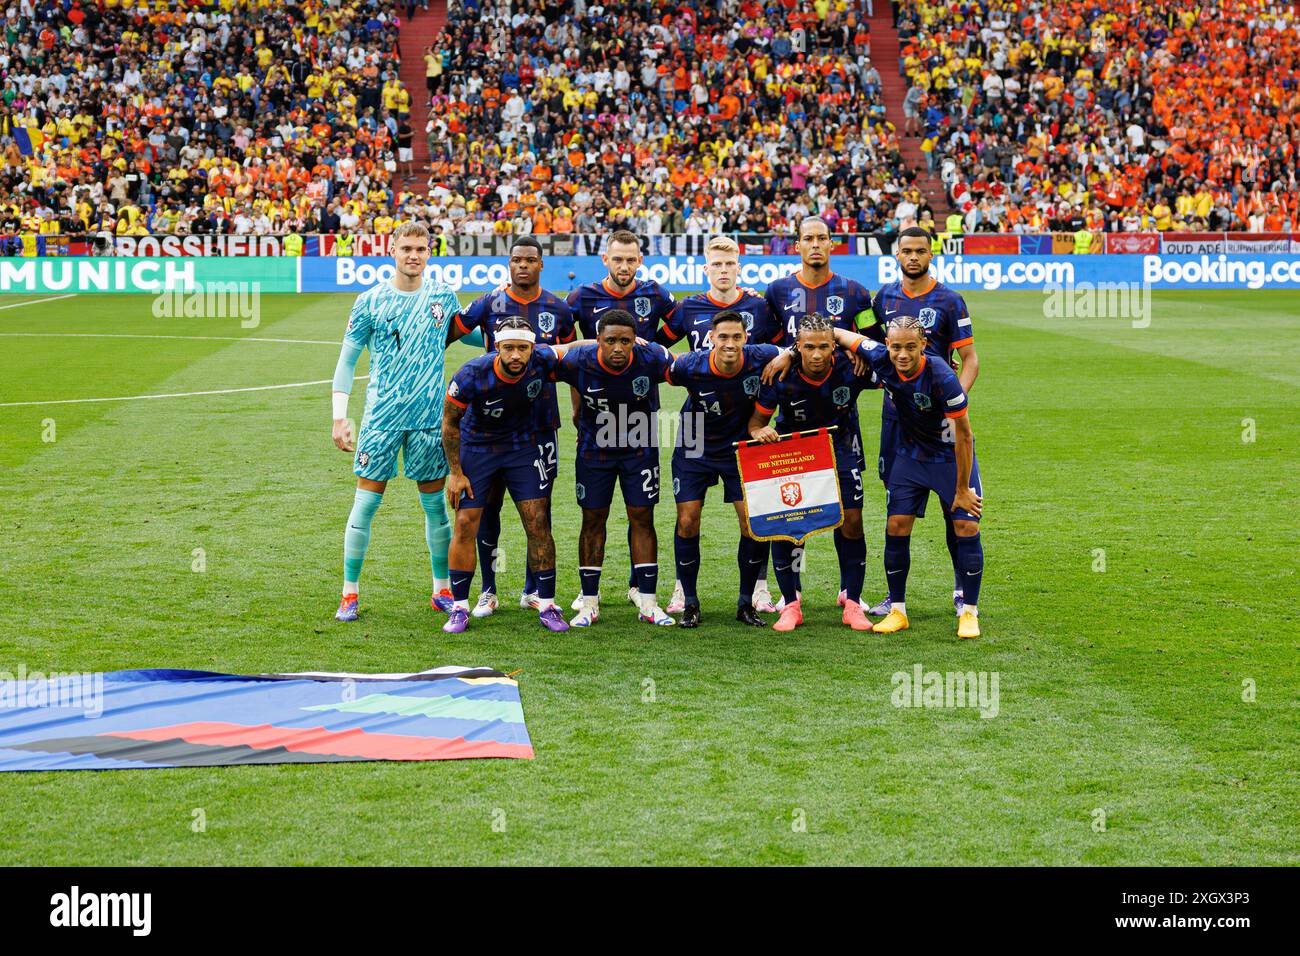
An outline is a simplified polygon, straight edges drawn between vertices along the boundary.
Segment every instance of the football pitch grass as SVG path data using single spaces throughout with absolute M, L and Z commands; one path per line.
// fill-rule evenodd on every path
M 395 479 L 377 516 L 362 582 L 362 620 L 336 624 L 343 530 L 355 483 L 348 456 L 331 445 L 328 390 L 351 296 L 265 296 L 258 328 L 230 319 L 155 319 L 149 297 L 3 298 L 0 324 L 6 358 L 0 400 L 0 671 L 85 671 L 164 666 L 241 673 L 311 670 L 398 672 L 456 663 L 517 670 L 536 759 L 0 774 L 0 864 L 1295 864 L 1300 742 L 1296 466 L 1300 434 L 1300 295 L 1254 292 L 1156 293 L 1149 328 L 1121 319 L 1047 318 L 1037 293 L 968 293 L 982 369 L 970 406 L 985 490 L 983 638 L 957 642 L 938 502 L 914 532 L 908 633 L 855 633 L 838 623 L 835 553 L 828 535 L 811 541 L 804 587 L 807 624 L 790 636 L 734 624 L 736 519 L 716 486 L 704 507 L 703 626 L 693 631 L 641 625 L 624 599 L 628 549 L 616 498 L 605 565 L 603 619 L 594 628 L 550 636 L 516 603 L 525 556 L 519 522 L 506 510 L 502 611 L 461 635 L 446 635 L 431 608 L 422 514 L 411 482 Z M 894 675 L 981 671 L 999 678 L 996 717 L 968 708 L 896 708 Z M 578 589 L 571 425 L 564 428 L 555 512 L 561 603 Z M 871 477 L 866 496 L 869 601 L 881 595 L 884 495 Z M 657 512 L 662 603 L 673 585 L 669 453 L 663 453 L 664 500 Z M 872 461 L 879 426 L 879 392 L 861 396 L 864 444 Z M 7 404 L 251 389 L 262 390 L 101 403 Z M 453 345 L 447 373 L 477 351 Z M 680 390 L 662 387 L 665 409 L 680 407 Z

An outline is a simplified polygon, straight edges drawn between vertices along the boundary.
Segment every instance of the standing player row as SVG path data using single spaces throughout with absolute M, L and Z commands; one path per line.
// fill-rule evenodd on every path
M 541 289 L 542 251 L 533 240 L 519 240 L 510 254 L 510 286 L 484 296 L 452 319 L 449 341 L 465 333 L 480 333 L 491 351 L 505 319 L 519 318 L 540 344 L 559 345 L 573 341 L 579 331 L 592 338 L 602 315 L 620 309 L 631 315 L 635 337 L 667 344 L 683 339 L 712 366 L 736 344 L 721 346 L 712 321 L 726 309 L 739 314 L 746 344 L 790 344 L 797 339 L 797 322 L 806 314 L 820 314 L 841 331 L 859 329 L 882 339 L 883 324 L 901 315 L 914 315 L 924 332 L 928 351 L 947 364 L 956 353 L 961 357 L 961 385 L 968 390 L 977 369 L 968 316 L 961 298 L 928 279 L 929 247 L 923 233 L 901 236 L 898 255 L 905 279 L 882 289 L 874 302 L 863 286 L 829 271 L 830 234 L 821 220 L 811 219 L 800 225 L 801 270 L 770 285 L 763 297 L 736 286 L 739 254 L 733 241 L 717 237 L 705 249 L 709 291 L 676 302 L 655 283 L 635 279 L 641 256 L 635 236 L 623 232 L 611 236 L 605 258 L 611 274 L 603 281 L 577 289 L 564 301 Z M 726 448 L 706 448 L 699 461 L 674 453 L 674 489 L 678 513 L 674 545 L 679 579 L 669 611 L 682 613 L 684 626 L 699 623 L 699 606 L 693 583 L 698 572 L 700 515 L 705 489 L 723 478 L 724 496 L 741 510 L 738 476 L 729 481 L 735 463 L 729 441 Z M 578 457 L 584 521 L 579 549 L 584 587 L 574 605 L 578 625 L 598 617 L 598 596 L 590 593 L 592 562 L 603 556 L 604 526 L 613 487 L 607 471 L 586 464 L 609 456 L 604 450 L 593 456 L 590 437 Z M 641 601 L 652 561 L 642 560 L 654 526 L 645 534 L 652 487 L 657 498 L 657 465 L 643 455 L 641 495 L 625 493 L 633 568 L 629 580 L 629 598 L 659 623 L 667 623 L 651 592 L 648 603 Z M 503 482 L 479 492 L 484 504 L 476 538 L 485 586 L 472 613 L 484 617 L 497 609 L 494 569 Z M 546 487 L 553 485 L 559 412 L 553 382 L 541 381 L 535 401 L 547 438 L 541 442 L 542 470 L 551 474 Z M 775 611 L 765 585 L 768 546 L 758 541 L 747 545 L 742 534 L 738 559 L 760 567 L 749 610 Z M 897 452 L 899 433 L 887 391 L 878 468 L 883 481 Z M 702 388 L 687 400 L 693 414 L 735 416 L 735 408 L 723 412 L 721 392 Z M 582 409 L 601 411 L 600 384 L 593 393 L 577 382 L 572 394 L 582 444 Z M 860 548 L 849 535 L 851 525 L 835 534 L 842 565 L 851 565 Z M 530 567 L 520 604 L 542 608 L 541 585 Z M 435 607 L 448 608 L 454 599 L 438 570 L 435 553 Z M 860 516 L 862 451 L 857 437 L 856 510 Z M 843 576 L 839 603 L 846 604 L 853 573 Z M 361 482 L 366 464 L 358 451 L 357 470 Z M 740 618 L 762 623 L 756 614 L 739 612 Z M 888 599 L 872 610 L 881 614 L 888 610 Z M 957 556 L 949 519 L 950 550 Z

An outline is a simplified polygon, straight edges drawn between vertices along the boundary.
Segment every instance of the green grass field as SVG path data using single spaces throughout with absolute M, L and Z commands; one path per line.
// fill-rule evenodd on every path
M 252 673 L 294 670 L 406 671 L 453 663 L 517 669 L 537 760 L 0 774 L 0 864 L 1295 864 L 1300 741 L 1296 465 L 1300 434 L 1300 296 L 1284 292 L 1158 294 L 1148 329 L 1121 319 L 1047 319 L 1035 293 L 969 293 L 983 371 L 971 400 L 985 489 L 983 639 L 955 640 L 947 554 L 938 518 L 918 523 L 908 599 L 913 630 L 897 637 L 853 633 L 838 623 L 834 552 L 828 537 L 812 542 L 804 587 L 809 623 L 790 637 L 733 625 L 735 517 L 718 496 L 705 508 L 704 626 L 694 632 L 643 626 L 617 594 L 628 565 L 622 523 L 612 521 L 600 625 L 550 637 L 514 606 L 452 638 L 428 606 L 429 570 L 419 505 L 410 482 L 394 481 L 377 519 L 362 584 L 363 620 L 336 625 L 343 526 L 354 488 L 349 458 L 331 445 L 328 385 L 134 401 L 13 406 L 8 403 L 213 391 L 329 380 L 350 296 L 266 296 L 256 330 L 231 319 L 156 319 L 148 298 L 83 295 L 0 310 L 5 369 L 0 388 L 0 670 L 84 671 L 156 666 Z M 998 673 L 1000 711 L 895 708 L 891 675 L 924 670 Z M 577 591 L 571 428 L 554 509 L 563 603 Z M 882 590 L 883 493 L 868 483 L 869 597 Z M 503 594 L 516 595 L 523 576 L 523 535 L 508 519 Z M 672 504 L 659 508 L 662 597 L 672 585 Z M 877 443 L 879 393 L 862 396 L 865 446 Z M 448 372 L 474 352 L 454 346 Z M 207 832 L 192 832 L 195 809 L 204 812 Z M 191 570 L 200 547 L 207 570 Z

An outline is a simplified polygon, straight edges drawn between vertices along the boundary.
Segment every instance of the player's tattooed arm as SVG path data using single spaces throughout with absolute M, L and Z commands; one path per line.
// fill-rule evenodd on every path
M 957 462 L 957 479 L 953 502 L 954 509 L 961 508 L 978 517 L 981 515 L 982 499 L 969 484 L 973 459 L 973 434 L 968 414 L 962 414 L 953 418 L 955 441 L 955 451 Z
M 441 438 L 444 451 L 449 467 L 449 473 L 445 488 L 446 499 L 451 510 L 456 510 L 462 495 L 473 496 L 473 490 L 470 482 L 463 473 L 460 458 L 460 425 L 465 409 L 449 401 L 444 403 Z

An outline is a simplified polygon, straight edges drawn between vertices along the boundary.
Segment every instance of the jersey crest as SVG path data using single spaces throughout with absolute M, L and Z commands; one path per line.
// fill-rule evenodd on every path
M 744 394 L 749 397 L 753 397 L 757 395 L 759 391 L 761 383 L 759 376 L 755 375 L 744 378 L 743 385 Z
M 556 317 L 554 313 L 548 311 L 542 312 L 538 315 L 538 328 L 542 333 L 549 334 L 555 330 L 556 324 Z
M 925 329 L 929 330 L 933 328 L 938 318 L 938 313 L 934 308 L 926 307 L 919 310 L 918 318 Z
M 632 382 L 632 390 L 635 397 L 641 398 L 646 396 L 650 389 L 650 379 L 646 376 L 639 376 Z
M 635 298 L 634 303 L 634 310 L 637 316 L 644 318 L 648 317 L 652 313 L 653 304 L 650 298 L 641 296 Z
M 834 316 L 838 316 L 842 314 L 844 310 L 844 297 L 832 295 L 827 297 L 826 302 L 826 308 L 829 314 Z
M 526 391 L 527 395 L 530 399 L 536 399 L 541 393 L 543 386 L 542 380 L 536 379 L 529 383 Z
M 929 395 L 923 392 L 914 392 L 912 396 L 914 403 L 919 410 L 928 410 L 933 406 Z
M 840 386 L 835 389 L 832 396 L 833 402 L 837 405 L 844 405 L 848 403 L 851 396 L 850 389 L 846 386 Z

